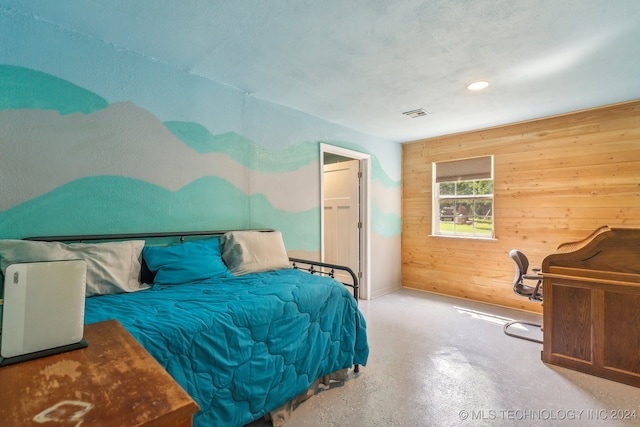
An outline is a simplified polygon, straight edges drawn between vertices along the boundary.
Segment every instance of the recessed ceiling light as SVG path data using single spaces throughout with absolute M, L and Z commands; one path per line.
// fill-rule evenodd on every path
M 467 89 L 473 91 L 481 90 L 489 86 L 489 82 L 485 81 L 476 81 L 467 86 Z

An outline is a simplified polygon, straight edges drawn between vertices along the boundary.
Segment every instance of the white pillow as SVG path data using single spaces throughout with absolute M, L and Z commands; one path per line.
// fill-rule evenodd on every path
M 3 273 L 8 265 L 13 263 L 78 259 L 86 260 L 87 265 L 86 296 L 103 295 L 126 292 L 132 292 L 147 289 L 149 285 L 142 285 L 139 280 L 141 265 L 141 252 L 145 242 L 140 240 L 100 243 L 75 243 L 67 244 L 59 242 L 45 242 L 18 240 L 0 240 L 0 268 Z
M 227 233 L 221 237 L 220 241 L 222 248 L 222 258 L 233 275 L 238 276 L 252 273 L 275 270 L 289 267 L 289 259 L 284 244 L 281 232 L 277 231 L 268 232 L 252 231 L 235 231 Z

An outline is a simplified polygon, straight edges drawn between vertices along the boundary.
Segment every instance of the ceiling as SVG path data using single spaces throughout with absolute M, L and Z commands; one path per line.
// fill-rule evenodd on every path
M 290 108 L 387 140 L 401 142 L 515 122 L 640 98 L 640 1 L 636 0 L 288 0 L 111 0 L 55 1 L 44 0 L 10 1 L 12 8 L 68 30 L 170 65 L 178 70 L 231 86 L 253 97 Z M 465 88 L 475 80 L 489 80 L 490 87 L 474 93 Z M 423 108 L 429 114 L 409 119 L 403 112 Z

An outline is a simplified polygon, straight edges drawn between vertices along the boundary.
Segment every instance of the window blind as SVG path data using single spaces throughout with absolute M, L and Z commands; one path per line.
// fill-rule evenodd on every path
M 492 156 L 482 157 L 451 161 L 441 162 L 435 163 L 436 177 L 436 183 L 456 181 L 487 179 L 491 179 L 492 175 Z

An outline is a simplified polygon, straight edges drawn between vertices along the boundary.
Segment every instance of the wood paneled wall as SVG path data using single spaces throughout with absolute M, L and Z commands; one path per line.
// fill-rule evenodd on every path
M 514 294 L 511 287 L 516 268 L 507 253 L 517 247 L 527 255 L 532 265 L 540 265 L 545 256 L 555 251 L 559 244 L 582 239 L 601 225 L 632 227 L 640 227 L 640 100 L 505 126 L 405 143 L 403 147 L 402 281 L 404 287 L 433 292 L 541 313 L 541 306 Z M 430 236 L 432 228 L 432 162 L 473 157 L 494 154 L 494 217 L 495 241 Z

